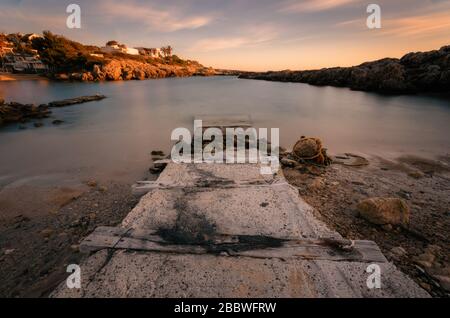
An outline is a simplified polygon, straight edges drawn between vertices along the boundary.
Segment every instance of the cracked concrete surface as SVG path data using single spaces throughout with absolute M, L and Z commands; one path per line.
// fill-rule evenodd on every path
M 100 250 L 92 255 L 81 265 L 82 289 L 70 290 L 63 282 L 54 292 L 51 297 L 225 297 L 230 298 L 253 297 L 429 297 L 426 292 L 388 262 L 379 263 L 381 270 L 381 289 L 369 289 L 366 284 L 369 274 L 365 272 L 369 263 L 354 261 L 304 260 L 293 257 L 285 259 L 273 258 L 261 259 L 241 256 L 177 254 L 143 251 L 117 250 Z M 298 192 L 286 183 L 282 175 L 261 176 L 258 164 L 176 164 L 170 163 L 157 181 L 174 186 L 151 190 L 122 222 L 122 227 L 142 232 L 181 228 L 200 232 L 206 228 L 219 234 L 234 235 L 258 235 L 285 239 L 318 238 L 342 238 L 339 234 L 329 229 L 313 216 L 313 209 L 298 196 Z

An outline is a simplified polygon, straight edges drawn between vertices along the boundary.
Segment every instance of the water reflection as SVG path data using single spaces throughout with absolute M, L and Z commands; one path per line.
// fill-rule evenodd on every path
M 355 151 L 370 153 L 444 153 L 450 151 L 450 113 L 449 100 L 444 98 L 417 96 L 386 96 L 331 87 L 315 87 L 303 84 L 241 80 L 230 77 L 174 79 L 105 83 L 60 83 L 41 81 L 0 82 L 0 93 L 8 100 L 38 104 L 60 99 L 100 93 L 109 96 L 104 100 L 55 110 L 53 116 L 66 122 L 60 126 L 53 126 L 50 119 L 43 128 L 18 130 L 16 125 L 0 130 L 0 176 L 11 175 L 23 177 L 46 174 L 61 174 L 79 177 L 93 176 L 110 179 L 125 178 L 131 181 L 139 178 L 149 165 L 151 150 L 170 151 L 170 132 L 177 127 L 192 127 L 192 119 L 199 114 L 250 114 L 256 127 L 279 127 L 282 146 L 289 147 L 302 135 L 320 136 L 332 152 Z

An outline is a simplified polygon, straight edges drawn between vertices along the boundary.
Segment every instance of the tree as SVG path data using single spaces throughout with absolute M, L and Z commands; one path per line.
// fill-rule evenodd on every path
M 172 56 L 173 50 L 173 49 L 169 44 L 166 48 L 167 52 L 167 56 L 170 56 L 168 57 Z
M 168 57 L 172 56 L 173 49 L 169 44 L 168 46 L 162 47 L 161 50 L 164 56 L 164 57 Z
M 43 31 L 43 38 L 35 38 L 32 42 L 32 47 L 38 51 L 43 62 L 50 66 L 58 72 L 72 72 L 79 71 L 85 68 L 86 62 L 89 55 L 89 50 L 83 45 L 77 42 L 69 40 L 62 36 L 55 35 L 49 31 Z
M 113 40 L 109 41 L 106 43 L 106 46 L 112 46 L 120 44 L 116 41 L 114 40 Z

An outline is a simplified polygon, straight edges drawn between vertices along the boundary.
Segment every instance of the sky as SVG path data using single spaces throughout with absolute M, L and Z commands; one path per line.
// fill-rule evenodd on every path
M 109 40 L 116 40 L 129 46 L 159 47 L 170 44 L 174 49 L 174 53 L 183 58 L 195 59 L 205 65 L 220 68 L 255 71 L 315 69 L 325 67 L 358 65 L 363 62 L 386 57 L 399 57 L 411 51 L 426 51 L 450 44 L 450 0 L 373 0 L 369 1 L 353 0 L 146 0 L 0 0 L 0 32 L 40 33 L 45 29 L 85 44 L 103 45 Z M 66 25 L 66 8 L 71 2 L 81 6 L 81 29 L 69 29 Z M 381 29 L 369 29 L 365 23 L 369 14 L 365 11 L 370 3 L 377 3 L 381 9 Z

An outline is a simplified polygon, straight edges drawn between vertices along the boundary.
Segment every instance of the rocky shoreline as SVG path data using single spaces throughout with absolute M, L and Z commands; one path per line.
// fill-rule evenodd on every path
M 42 119 L 50 117 L 52 112 L 49 108 L 62 107 L 94 101 L 98 101 L 106 98 L 106 96 L 97 94 L 92 96 L 85 96 L 57 101 L 54 101 L 47 104 L 36 105 L 34 104 L 24 104 L 13 102 L 5 103 L 4 99 L 0 99 L 0 125 L 14 123 L 24 123 L 31 119 Z
M 238 78 L 285 82 L 297 82 L 320 86 L 327 86 L 348 87 L 354 90 L 369 91 L 373 91 L 385 93 L 393 93 L 450 92 L 450 45 L 433 51 L 408 53 L 400 59 L 388 58 L 364 63 L 360 65 L 351 67 L 343 67 L 325 68 L 320 70 L 300 71 L 294 71 L 288 70 L 276 72 L 256 72 L 242 73 Z
M 333 156 L 333 164 L 327 167 L 286 160 L 282 161 L 284 175 L 289 183 L 298 189 L 300 196 L 314 208 L 316 216 L 347 239 L 356 240 L 361 239 L 375 241 L 388 259 L 434 297 L 450 297 L 450 280 L 449 237 L 450 221 L 448 208 L 450 203 L 447 193 L 450 185 L 450 158 L 447 154 L 432 159 L 409 155 L 389 159 L 376 156 L 365 156 L 364 163 L 358 155 L 346 154 Z
M 186 61 L 182 64 L 146 63 L 129 59 L 113 59 L 102 65 L 98 64 L 94 65 L 92 71 L 69 73 L 63 73 L 53 74 L 48 77 L 57 80 L 64 80 L 90 82 L 95 81 L 109 81 L 132 80 L 140 80 L 173 77 L 206 76 L 212 76 L 217 74 L 213 68 L 205 67 L 198 63 L 193 61 Z

